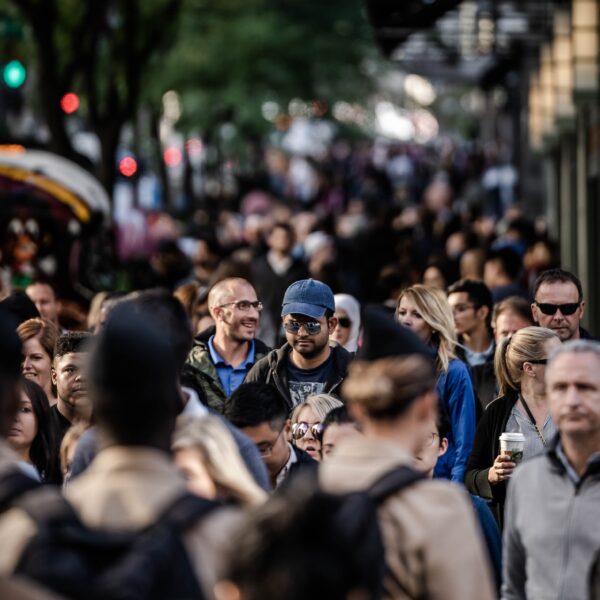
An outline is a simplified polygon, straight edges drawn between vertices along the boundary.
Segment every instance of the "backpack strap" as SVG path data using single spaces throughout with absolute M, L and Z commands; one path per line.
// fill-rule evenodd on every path
M 381 502 L 392 494 L 400 491 L 418 481 L 426 479 L 424 474 L 407 465 L 402 465 L 391 470 L 385 473 L 374 482 L 366 491 L 369 497 L 377 504 Z
M 28 476 L 18 469 L 14 468 L 0 477 L 0 513 L 8 510 L 15 501 L 27 492 L 41 487 L 41 483 Z
M 174 500 L 163 512 L 156 522 L 152 527 L 165 525 L 177 531 L 181 532 L 217 508 L 224 506 L 223 503 L 212 501 L 186 492 Z

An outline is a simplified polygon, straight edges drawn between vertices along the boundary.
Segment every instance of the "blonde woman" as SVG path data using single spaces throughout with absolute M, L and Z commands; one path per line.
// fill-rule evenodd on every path
M 548 413 L 544 379 L 547 356 L 561 343 L 558 337 L 551 329 L 531 326 L 520 329 L 510 337 L 502 339 L 496 349 L 494 365 L 499 388 L 499 397 L 489 404 L 478 424 L 472 453 L 469 460 L 465 480 L 466 485 L 471 493 L 492 501 L 501 522 L 507 482 L 516 464 L 500 455 L 499 436 L 504 432 L 522 432 L 526 440 L 523 456 L 524 461 L 543 452 L 556 433 L 556 428 Z
M 473 443 L 476 421 L 476 407 L 472 381 L 467 366 L 457 358 L 455 351 L 456 339 L 453 314 L 444 292 L 440 290 L 418 284 L 405 289 L 401 294 L 397 303 L 396 314 L 397 321 L 417 334 L 422 341 L 429 345 L 436 359 L 437 383 L 436 387 L 440 402 L 440 409 L 446 411 L 451 423 L 451 430 L 448 436 L 449 443 L 447 452 L 438 462 L 435 469 L 435 477 L 449 479 L 462 483 L 466 467 Z
M 266 500 L 268 494 L 257 485 L 247 469 L 238 451 L 234 439 L 217 417 L 211 416 L 200 417 L 182 416 L 178 418 L 172 448 L 174 455 L 174 461 L 186 478 L 190 492 L 211 499 L 222 499 L 233 500 L 244 506 L 255 506 Z
M 333 396 L 328 394 L 317 394 L 308 397 L 304 402 L 295 407 L 292 413 L 292 436 L 295 446 L 306 452 L 315 460 L 320 461 L 322 457 L 321 453 L 322 437 L 323 428 L 322 423 L 327 415 L 330 411 L 344 405 L 341 401 Z

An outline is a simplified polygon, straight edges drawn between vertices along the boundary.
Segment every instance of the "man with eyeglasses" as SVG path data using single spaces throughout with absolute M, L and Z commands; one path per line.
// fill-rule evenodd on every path
M 254 382 L 241 384 L 229 399 L 226 405 L 224 415 L 234 426 L 238 428 L 255 443 L 269 474 L 272 486 L 275 490 L 291 477 L 307 468 L 314 469 L 319 465 L 309 454 L 289 442 L 292 430 L 287 403 L 274 386 L 263 383 Z
M 534 286 L 534 301 L 531 306 L 534 321 L 539 325 L 553 330 L 563 342 L 571 340 L 584 339 L 592 339 L 591 335 L 584 329 L 580 325 L 585 309 L 581 282 L 575 275 L 562 269 L 551 269 L 541 273 L 536 280 Z
M 483 282 L 470 279 L 461 279 L 448 288 L 448 300 L 453 312 L 456 332 L 458 337 L 459 345 L 457 349 L 459 357 L 469 365 L 473 381 L 473 386 L 477 397 L 483 409 L 496 397 L 496 382 L 493 365 L 495 348 L 495 344 L 491 328 L 491 316 L 493 305 L 492 296 L 489 289 Z
M 313 279 L 306 279 L 295 282 L 286 290 L 283 301 L 281 315 L 287 341 L 281 348 L 272 351 L 265 357 L 256 363 L 248 375 L 247 380 L 269 383 L 275 386 L 288 403 L 289 411 L 301 403 L 310 395 L 321 393 L 336 393 L 345 377 L 352 355 L 340 346 L 330 347 L 329 338 L 336 326 L 334 296 L 328 285 Z
M 214 285 L 208 294 L 208 307 L 216 325 L 200 333 L 196 338 L 186 364 L 185 373 L 187 380 L 193 379 L 195 383 L 194 388 L 204 396 L 203 400 L 209 406 L 222 414 L 226 400 L 245 379 L 253 365 L 268 353 L 269 348 L 255 337 L 259 322 L 262 306 L 252 285 L 244 278 L 227 278 Z

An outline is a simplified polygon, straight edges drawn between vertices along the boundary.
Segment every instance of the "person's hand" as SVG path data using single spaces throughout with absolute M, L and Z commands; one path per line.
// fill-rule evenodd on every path
M 494 463 L 488 472 L 488 481 L 492 484 L 496 484 L 505 480 L 510 477 L 516 465 L 509 456 L 498 455 L 496 458 Z

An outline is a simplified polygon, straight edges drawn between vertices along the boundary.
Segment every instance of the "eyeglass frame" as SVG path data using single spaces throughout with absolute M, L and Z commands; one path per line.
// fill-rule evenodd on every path
M 265 448 L 261 448 L 259 444 L 255 444 L 258 450 L 261 457 L 267 457 L 271 455 L 274 447 L 276 445 L 285 429 L 285 424 L 284 424 L 274 441 Z
M 428 447 L 432 446 L 436 437 L 438 437 L 441 442 L 442 438 L 439 433 L 433 432 L 429 432 L 427 438 L 424 439 L 428 440 L 423 445 L 423 447 Z
M 244 312 L 248 312 L 251 307 L 260 312 L 262 311 L 264 307 L 262 301 L 256 300 L 257 301 L 243 300 L 238 300 L 218 305 L 214 308 L 223 308 L 228 306 L 235 305 L 240 311 Z M 247 308 L 240 305 L 244 305 L 248 304 Z
M 566 303 L 561 304 L 547 303 L 542 302 L 534 301 L 534 303 L 544 315 L 549 316 L 555 316 L 558 309 L 563 316 L 572 316 L 577 310 L 581 306 L 582 302 Z M 547 310 L 552 310 L 553 308 L 553 312 L 547 312 Z M 565 308 L 567 309 L 565 313 Z
M 305 437 L 309 430 L 315 439 L 320 442 L 322 439 L 324 428 L 322 422 L 319 422 L 311 424 L 305 421 L 300 421 L 292 424 L 292 438 L 297 441 Z M 295 434 L 302 425 L 307 425 L 306 429 L 302 435 Z
M 303 326 L 305 330 L 309 336 L 313 336 L 318 334 L 322 331 L 322 326 L 320 322 L 312 320 L 300 322 L 296 320 L 292 320 L 283 322 L 283 327 L 285 331 L 294 335 L 298 334 L 298 333 Z M 315 331 L 311 331 L 312 328 Z

